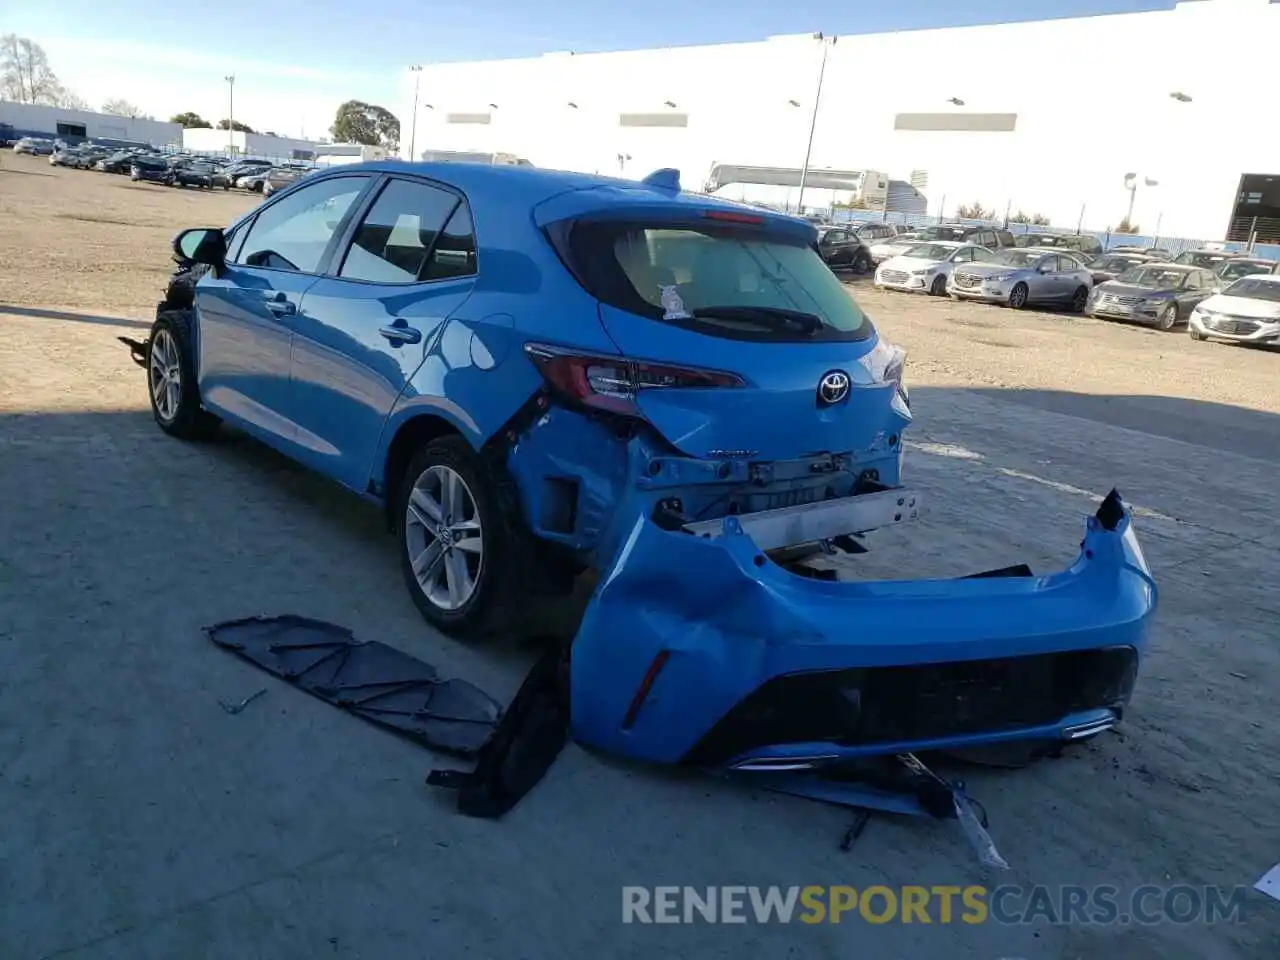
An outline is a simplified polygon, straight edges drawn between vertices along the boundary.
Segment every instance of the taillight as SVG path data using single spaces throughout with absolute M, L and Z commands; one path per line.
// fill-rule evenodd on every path
M 551 387 L 567 399 L 593 408 L 631 416 L 639 415 L 636 399 L 641 390 L 671 388 L 731 388 L 745 386 L 743 378 L 731 373 L 669 364 L 635 360 L 614 356 L 583 354 L 545 344 L 527 343 L 525 352 Z

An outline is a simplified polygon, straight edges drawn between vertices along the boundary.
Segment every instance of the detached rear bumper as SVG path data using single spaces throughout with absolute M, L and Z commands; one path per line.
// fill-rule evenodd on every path
M 1005 741 L 1078 739 L 1107 728 L 1117 720 L 1130 698 L 1156 602 L 1157 589 L 1119 496 L 1114 493 L 1087 522 L 1080 555 L 1067 570 L 1047 576 L 999 576 L 952 580 L 829 582 L 794 575 L 771 562 L 732 517 L 715 540 L 662 529 L 644 517 L 637 521 L 611 569 L 602 576 L 572 649 L 572 714 L 575 739 L 605 750 L 649 761 L 761 770 L 798 769 L 872 755 L 968 747 Z

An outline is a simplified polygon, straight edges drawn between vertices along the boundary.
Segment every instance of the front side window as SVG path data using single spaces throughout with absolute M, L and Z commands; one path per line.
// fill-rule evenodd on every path
M 844 287 L 813 249 L 800 241 L 733 226 L 664 227 L 630 223 L 581 222 L 573 227 L 568 245 L 576 273 L 590 293 L 614 307 L 711 336 L 765 341 L 866 340 L 873 328 Z
M 362 176 L 343 176 L 324 180 L 305 187 L 264 208 L 256 217 L 235 262 L 243 265 L 308 273 L 317 272 L 330 242 L 350 208 L 367 184 L 369 178 Z
M 342 278 L 383 283 L 412 283 L 475 274 L 475 247 L 470 215 L 465 202 L 453 192 L 423 183 L 395 179 L 386 185 L 358 228 L 339 272 Z

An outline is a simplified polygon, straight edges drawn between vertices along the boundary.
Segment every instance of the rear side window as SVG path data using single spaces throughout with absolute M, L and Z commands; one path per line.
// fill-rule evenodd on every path
M 612 306 L 711 336 L 733 339 L 779 341 L 862 340 L 872 333 L 871 324 L 815 250 L 801 242 L 764 234 L 753 228 L 710 226 L 673 227 L 610 223 L 579 223 L 571 230 L 569 243 L 571 266 L 589 292 Z
M 468 206 L 457 194 L 423 183 L 396 179 L 388 182 L 358 227 L 338 274 L 341 278 L 382 283 L 413 283 L 475 274 L 475 246 Z

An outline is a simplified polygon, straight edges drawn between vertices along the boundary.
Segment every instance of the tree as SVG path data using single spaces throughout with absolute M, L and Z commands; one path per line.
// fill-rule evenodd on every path
M 67 94 L 49 65 L 47 55 L 41 46 L 28 38 L 20 37 L 15 34 L 0 35 L 0 98 L 27 104 L 63 105 L 58 102 Z
M 368 145 L 382 145 L 393 151 L 398 150 L 400 135 L 400 121 L 383 107 L 356 100 L 349 100 L 340 105 L 336 111 L 335 120 L 330 130 L 336 142 L 356 143 Z
M 52 101 L 51 105 L 67 110 L 92 111 L 89 103 L 75 92 L 60 86 Z
M 178 124 L 187 129 L 211 129 L 213 125 L 192 110 L 174 115 L 170 118 L 169 122 Z
M 255 133 L 254 129 L 238 120 L 231 120 L 224 118 L 218 122 L 217 129 L 224 130 L 232 130 L 249 134 Z
M 957 217 L 961 219 L 978 220 L 991 220 L 994 216 L 994 211 L 986 209 L 978 201 L 970 205 L 961 205 L 957 210 Z
M 107 99 L 102 105 L 101 112 L 105 114 L 122 117 L 136 119 L 144 118 L 143 112 L 128 101 L 121 98 Z
M 1009 222 L 1046 226 L 1050 225 L 1050 221 L 1048 217 L 1042 214 L 1037 213 L 1028 215 L 1020 209 L 1017 212 L 1009 217 Z

